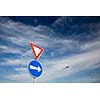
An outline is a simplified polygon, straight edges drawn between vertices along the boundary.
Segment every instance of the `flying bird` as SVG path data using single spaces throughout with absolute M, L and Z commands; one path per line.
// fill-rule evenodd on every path
M 67 66 L 63 69 L 69 68 L 69 66 Z

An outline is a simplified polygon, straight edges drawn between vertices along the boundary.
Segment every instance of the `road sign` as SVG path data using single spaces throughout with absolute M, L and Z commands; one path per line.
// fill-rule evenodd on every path
M 43 68 L 42 70 L 42 66 L 37 60 L 33 60 L 29 63 L 28 68 L 29 71 L 33 77 L 38 77 L 42 74 Z
M 36 45 L 31 42 L 30 41 L 30 45 L 34 55 L 36 60 L 38 59 L 43 52 L 43 48 L 40 47 Z

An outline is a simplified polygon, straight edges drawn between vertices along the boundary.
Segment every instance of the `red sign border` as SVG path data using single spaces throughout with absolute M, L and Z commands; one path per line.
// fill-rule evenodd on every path
M 40 55 L 43 53 L 44 49 L 36 45 L 31 42 L 29 42 L 31 48 L 36 60 L 39 59 Z M 41 50 L 39 54 L 38 55 L 37 57 L 35 51 L 33 47 L 34 46 L 40 49 Z

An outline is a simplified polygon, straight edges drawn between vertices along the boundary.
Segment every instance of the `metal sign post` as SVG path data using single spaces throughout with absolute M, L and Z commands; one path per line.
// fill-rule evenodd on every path
M 33 78 L 33 83 L 35 83 L 35 79 L 37 78 L 33 77 L 32 80 Z

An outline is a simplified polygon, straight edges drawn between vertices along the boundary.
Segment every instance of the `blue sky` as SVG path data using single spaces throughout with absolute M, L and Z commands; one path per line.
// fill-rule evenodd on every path
M 40 77 L 36 79 L 36 82 L 51 82 L 49 83 L 62 82 L 100 82 L 100 17 L 55 17 L 51 16 L 47 17 L 39 17 L 35 16 L 37 17 L 0 17 L 0 82 L 32 82 L 32 78 L 29 73 L 27 68 L 27 64 L 28 64 L 30 60 L 34 59 L 33 53 L 31 51 L 29 44 L 30 41 L 34 43 L 43 48 L 44 48 L 44 52 L 40 58 L 39 59 L 39 60 L 42 64 L 44 69 L 43 73 Z M 68 64 L 69 68 L 68 69 L 64 69 Z

